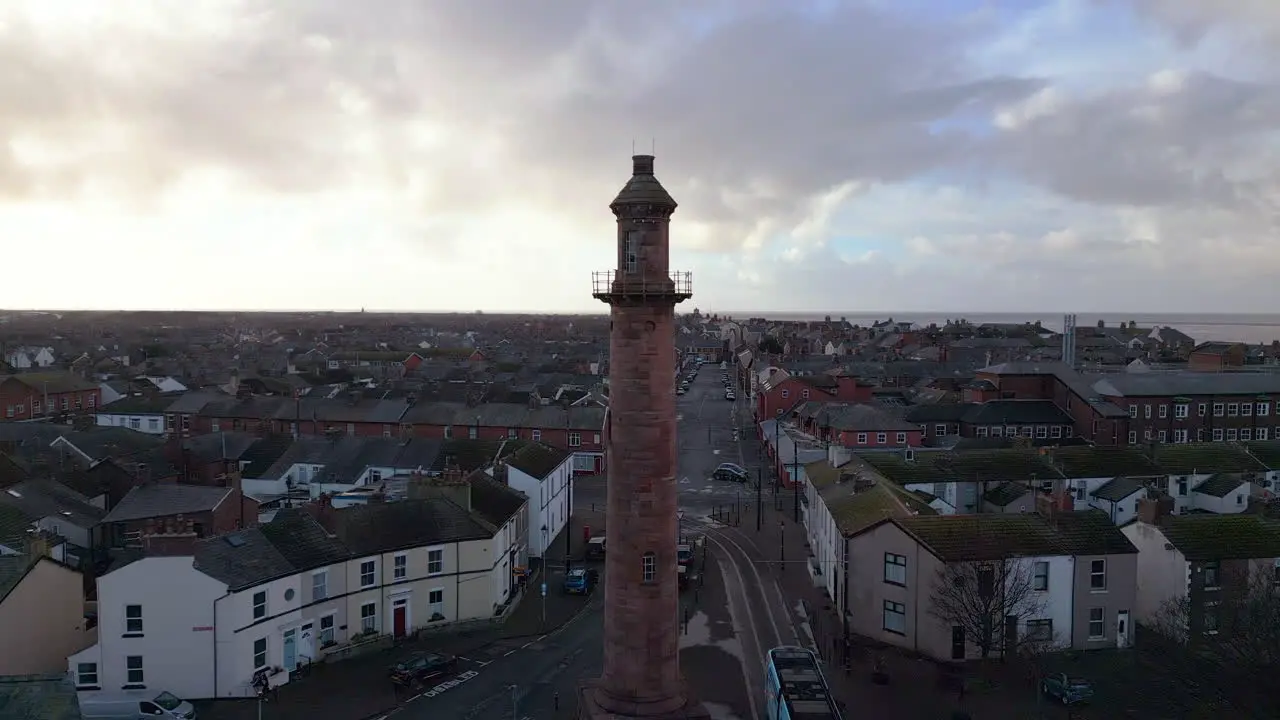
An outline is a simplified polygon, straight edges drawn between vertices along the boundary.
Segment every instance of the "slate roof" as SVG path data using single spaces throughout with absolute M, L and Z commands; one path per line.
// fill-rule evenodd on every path
M 895 432 L 914 431 L 919 429 L 917 424 L 906 421 L 887 412 L 881 407 L 870 404 L 850 404 L 831 407 L 823 425 L 839 431 L 868 432 Z
M 1121 476 L 1112 479 L 1091 493 L 1093 497 L 1114 503 L 1119 502 L 1145 489 L 1145 484 L 1139 479 L 1126 476 Z
M 232 493 L 232 488 L 189 485 L 185 484 L 152 482 L 133 487 L 102 521 L 106 523 L 112 523 L 210 511 L 222 503 Z
M 996 506 L 1003 507 L 1008 505 L 1027 495 L 1029 491 L 1025 485 L 1020 483 L 1004 482 L 989 490 L 983 496 L 983 500 Z
M 336 521 L 335 532 L 356 557 L 420 546 L 451 543 L 492 537 L 497 528 L 449 499 L 439 498 L 359 505 L 343 509 L 335 514 Z
M 963 416 L 977 404 L 971 403 L 931 403 L 909 406 L 903 416 L 904 420 L 914 423 L 952 423 L 959 422 Z
M 1280 520 L 1252 514 L 1188 514 L 1166 517 L 1160 527 L 1169 542 L 1190 561 L 1202 561 L 1244 559 L 1264 559 L 1280 557 Z
M 294 443 L 292 438 L 285 436 L 271 436 L 260 440 L 248 448 L 239 458 L 243 464 L 241 472 L 243 478 L 259 479 L 277 460 L 287 452 Z
M 162 438 L 123 427 L 100 427 L 85 431 L 72 431 L 62 437 L 61 442 L 66 442 L 94 461 L 110 457 L 122 457 L 132 455 L 159 447 L 163 442 Z
M 1136 549 L 1102 510 L 1089 510 L 1059 513 L 1053 522 L 1035 513 L 918 516 L 895 521 L 945 561 L 958 562 L 993 560 L 1008 557 L 1040 557 L 1137 553 Z
M 633 156 L 633 175 L 619 192 L 610 205 L 611 209 L 622 204 L 640 203 L 657 205 L 671 209 L 677 208 L 677 203 L 668 193 L 654 175 L 654 157 L 646 155 Z
M 454 438 L 443 441 L 436 459 L 429 469 L 433 472 L 443 472 L 450 462 L 464 473 L 469 473 L 477 469 L 487 468 L 496 461 L 520 450 L 528 443 L 523 440 L 475 440 Z
M 95 389 L 99 387 L 96 383 L 69 372 L 35 372 L 0 376 L 0 383 L 10 380 L 14 380 L 38 392 L 63 393 Z
M 0 503 L 7 504 L 17 509 L 33 522 L 50 517 L 59 516 L 81 528 L 89 529 L 101 522 L 106 512 L 90 503 L 89 499 L 56 481 L 47 480 L 28 480 L 0 491 Z
M 1245 482 L 1237 476 L 1219 473 L 1211 476 L 1194 488 L 1194 492 L 1204 494 L 1212 497 L 1223 498 L 1240 487 Z
M 1206 473 L 1261 472 L 1267 469 L 1265 465 L 1246 451 L 1243 447 L 1227 443 L 1204 442 L 1200 443 L 1166 444 L 1154 447 L 1154 462 L 1168 474 L 1180 475 Z
M 1007 400 L 993 400 L 970 407 L 961 419 L 965 423 L 980 425 L 997 425 L 1026 424 L 1067 425 L 1073 422 L 1072 417 L 1050 400 L 1025 400 L 1009 399 Z
M 28 538 L 27 530 L 32 527 L 34 521 L 17 507 L 0 502 L 0 544 L 16 551 L 22 551 Z
M 1155 476 L 1166 474 L 1163 469 L 1137 449 L 1121 446 L 1075 446 L 1055 448 L 1049 454 L 1050 461 L 1068 478 L 1102 478 L 1122 476 Z
M 1280 470 L 1280 440 L 1274 441 L 1258 441 L 1243 443 L 1249 452 L 1263 464 L 1272 470 Z
M 1221 395 L 1267 395 L 1280 393 L 1280 375 L 1269 373 L 1210 373 L 1189 371 L 1173 373 L 1125 373 L 1109 375 L 1092 383 L 1094 388 L 1101 395 L 1126 397 L 1216 396 Z
M 40 558 L 38 556 L 34 558 L 24 551 L 20 554 L 14 555 L 0 555 L 0 603 L 16 587 Z
M 330 533 L 305 510 L 294 508 L 285 508 L 278 511 L 270 522 L 259 527 L 263 535 L 293 567 L 314 567 L 340 561 L 350 556 L 350 551 L 337 537 Z
M 502 527 L 527 504 L 528 499 L 525 494 L 511 488 L 507 485 L 492 478 L 480 471 L 472 474 L 470 481 L 472 510 L 494 527 Z
M 573 454 L 566 450 L 541 442 L 533 442 L 520 449 L 507 458 L 507 464 L 533 478 L 540 480 L 544 479 L 563 464 L 569 461 Z
M 65 672 L 45 675 L 22 675 L 0 676 L 0 718 L 7 720 L 82 720 L 78 697 L 69 675 Z

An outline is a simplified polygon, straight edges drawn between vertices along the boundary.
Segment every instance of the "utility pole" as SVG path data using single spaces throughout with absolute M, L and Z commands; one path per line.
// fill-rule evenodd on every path
M 571 566 L 571 541 L 572 529 L 573 497 L 572 493 L 574 473 L 576 466 L 575 454 L 570 447 L 568 478 L 566 489 L 568 496 L 568 509 L 566 514 L 565 537 L 565 548 L 564 569 L 567 575 Z M 570 405 L 564 405 L 565 414 L 566 446 L 568 446 L 570 426 Z
M 785 563 L 785 526 L 781 518 L 778 522 L 779 532 L 779 557 L 780 561 L 779 568 L 780 573 L 784 569 Z
M 793 485 L 793 519 L 795 523 L 800 524 L 800 491 L 798 467 L 798 448 L 793 439 L 793 468 L 789 478 Z
M 511 691 L 512 707 L 512 720 L 518 720 L 518 694 L 517 696 L 518 689 L 517 685 L 513 684 L 508 687 Z

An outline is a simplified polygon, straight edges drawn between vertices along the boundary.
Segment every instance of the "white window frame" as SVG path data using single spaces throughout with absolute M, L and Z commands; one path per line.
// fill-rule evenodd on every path
M 903 555 L 887 552 L 884 555 L 883 564 L 884 582 L 890 584 L 897 585 L 905 587 L 907 578 L 907 557 Z
M 408 556 L 406 552 L 398 552 L 393 555 L 393 581 L 402 581 L 407 579 L 408 561 Z
M 1224 437 L 1224 432 L 1222 428 L 1214 428 L 1212 437 L 1214 442 L 1219 442 L 1223 441 Z
M 254 591 L 251 598 L 252 604 L 252 617 L 254 621 L 265 619 L 267 615 L 267 605 L 268 599 L 266 590 Z
M 1137 431 L 1128 431 L 1128 444 L 1133 445 L 1137 444 Z
M 86 663 L 77 663 L 76 668 L 76 684 L 77 688 L 95 688 L 100 686 L 98 663 L 94 662 L 88 662 Z
M 1106 640 L 1106 609 L 1102 607 L 1089 608 L 1089 617 L 1087 622 L 1088 636 L 1089 640 Z M 1094 631 L 1095 625 L 1100 629 L 1096 635 Z M 1095 613 L 1099 619 L 1094 619 Z
M 444 546 L 428 547 L 426 551 L 427 557 L 427 576 L 437 576 L 444 573 Z
M 934 429 L 934 437 L 945 437 L 947 434 L 947 425 L 944 423 L 936 423 Z
M 882 617 L 882 628 L 884 631 L 906 636 L 906 608 L 905 604 L 886 599 L 883 604 Z
M 251 662 L 253 671 L 256 672 L 269 666 L 269 642 L 267 637 L 263 636 L 254 640 L 251 648 L 252 656 Z
M 142 604 L 129 604 L 124 607 L 125 613 L 125 637 L 137 637 L 144 635 L 144 622 Z M 131 611 L 136 608 L 136 618 Z M 135 630 L 133 624 L 136 620 L 136 628 Z
M 1224 412 L 1225 404 L 1221 402 L 1214 402 L 1213 405 L 1213 417 L 1224 417 Z
M 331 611 L 319 617 L 317 625 L 318 630 L 317 639 L 321 649 L 336 644 L 336 611 Z M 328 621 L 328 625 L 326 628 L 326 621 Z
M 1227 404 L 1227 417 L 1235 417 L 1239 416 L 1239 403 L 1232 402 Z
M 883 445 L 887 444 L 887 433 L 881 432 L 877 432 L 876 437 L 877 445 Z
M 433 588 L 428 591 L 427 595 L 429 618 L 434 617 L 437 612 L 441 617 L 445 617 L 444 610 L 444 588 Z M 440 598 L 438 602 L 433 601 L 432 597 L 438 593 Z
M 642 581 L 647 583 L 656 581 L 656 554 L 652 551 L 647 551 L 642 556 Z
M 367 589 L 377 586 L 377 562 L 376 558 L 361 560 L 358 567 L 359 575 L 359 585 L 360 589 Z M 366 572 L 366 565 L 370 568 Z
M 1237 428 L 1226 428 L 1226 437 L 1227 441 L 1237 441 Z
M 1254 403 L 1246 402 L 1241 403 L 1240 414 L 1245 417 L 1252 416 L 1253 404 Z
M 312 572 L 312 601 L 318 601 L 328 599 L 327 584 L 328 569 L 323 569 Z
M 1136 419 L 1138 415 L 1138 405 L 1135 403 L 1128 405 L 1129 416 Z
M 360 625 L 359 625 L 361 634 L 370 634 L 377 631 L 378 614 L 376 601 L 368 601 L 361 603 L 359 611 Z M 371 613 L 366 611 L 371 609 Z
M 145 687 L 145 662 L 143 656 L 139 655 L 131 655 L 125 657 L 126 663 L 126 688 L 132 688 Z M 137 659 L 136 668 L 133 661 Z
M 1168 417 L 1168 405 L 1163 403 L 1159 405 L 1159 413 L 1158 411 L 1159 418 L 1164 419 Z
M 1050 566 L 1048 561 L 1033 561 L 1032 569 L 1033 573 L 1033 590 L 1043 592 L 1049 591 L 1050 571 Z
M 1152 405 L 1148 403 L 1144 405 L 1144 419 L 1152 419 Z
M 1174 415 L 1175 419 L 1185 419 L 1189 417 L 1189 405 L 1186 403 L 1177 403 L 1174 407 Z
M 541 441 L 541 437 L 542 433 L 540 429 L 531 429 L 531 440 L 535 442 Z
M 1252 440 L 1252 429 L 1247 427 L 1239 429 L 1239 439 L 1242 441 L 1248 441 Z
M 1035 428 L 1035 437 L 1038 439 L 1046 439 L 1048 436 L 1048 427 L 1043 425 L 1037 425 Z
M 1207 414 L 1207 403 L 1198 403 L 1198 417 L 1205 417 Z
M 1106 592 L 1107 588 L 1107 563 L 1105 558 L 1095 559 L 1090 561 L 1090 592 Z M 1099 564 L 1101 562 L 1101 571 L 1098 570 Z M 1102 578 L 1099 585 L 1098 578 Z
M 1257 427 L 1256 430 L 1256 440 L 1269 440 L 1269 429 L 1266 427 Z
M 1265 417 L 1270 415 L 1270 402 L 1257 402 L 1256 405 L 1255 415 L 1259 417 Z
M 788 399 L 789 397 L 789 390 L 784 388 L 780 392 L 781 398 L 784 399 Z
M 1050 437 L 1057 439 L 1062 437 L 1063 431 L 1062 426 L 1058 425 L 1055 425 L 1050 427 Z
M 576 431 L 568 432 L 568 447 L 581 447 L 582 443 L 581 433 Z
M 905 445 L 907 442 L 907 432 L 898 432 L 896 435 L 896 444 L 901 445 Z
M 856 434 L 856 444 L 861 445 L 867 445 L 867 433 L 861 432 Z

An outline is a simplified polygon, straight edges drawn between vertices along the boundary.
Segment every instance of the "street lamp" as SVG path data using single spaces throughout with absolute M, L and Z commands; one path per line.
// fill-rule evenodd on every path
M 508 688 L 511 692 L 512 708 L 512 720 L 517 720 L 518 716 L 518 694 L 517 696 L 518 686 L 514 684 L 508 686 Z

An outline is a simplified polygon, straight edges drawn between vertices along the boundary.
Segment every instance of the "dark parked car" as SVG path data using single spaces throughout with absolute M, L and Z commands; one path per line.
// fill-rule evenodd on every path
M 454 657 L 442 654 L 421 652 L 412 655 L 391 668 L 390 675 L 393 682 L 400 685 L 415 685 L 444 676 L 453 674 L 456 670 L 458 660 Z
M 1077 677 L 1069 677 L 1061 673 L 1048 676 L 1041 682 L 1041 690 L 1046 696 L 1056 699 L 1065 705 L 1069 705 L 1086 702 L 1093 697 L 1093 689 L 1088 681 Z
M 745 469 L 738 465 L 731 463 L 721 463 L 713 473 L 712 479 L 736 482 L 746 483 L 750 480 L 750 475 Z

